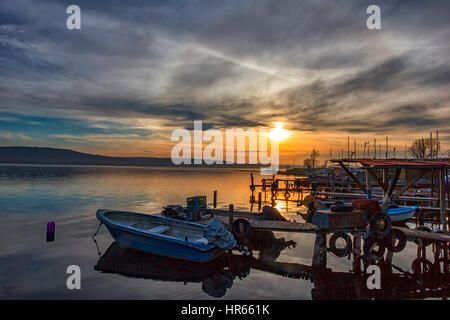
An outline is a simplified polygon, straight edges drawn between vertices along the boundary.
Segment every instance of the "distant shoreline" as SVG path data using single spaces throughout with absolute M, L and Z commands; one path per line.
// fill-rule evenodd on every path
M 258 170 L 261 168 L 259 166 L 251 167 L 255 165 L 250 166 L 242 165 L 205 165 L 207 164 L 199 165 L 143 165 L 120 165 L 98 164 L 67 164 L 45 163 L 10 163 L 0 162 L 0 166 L 45 166 L 50 167 L 54 166 L 61 167 L 106 167 L 125 168 L 129 167 L 138 168 L 170 168 L 177 169 L 175 168 L 192 169 L 223 169 L 230 168 L 228 169 L 247 170 Z
M 170 167 L 175 168 L 179 167 L 186 168 L 230 168 L 253 169 L 258 169 L 263 166 L 259 164 L 219 164 L 209 165 L 204 163 L 200 164 L 187 164 L 175 165 L 170 158 L 138 157 L 113 157 L 83 153 L 66 149 L 38 147 L 29 147 L 14 146 L 10 147 L 0 147 L 0 164 L 15 165 L 37 165 L 60 166 L 100 166 L 123 167 Z

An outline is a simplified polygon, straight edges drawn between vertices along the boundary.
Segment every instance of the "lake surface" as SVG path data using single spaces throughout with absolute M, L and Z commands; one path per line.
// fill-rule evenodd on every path
M 234 204 L 236 210 L 249 210 L 250 184 L 250 170 L 203 168 L 199 169 L 163 168 L 0 165 L 0 299 L 249 299 L 368 298 L 364 294 L 355 296 L 348 283 L 358 283 L 358 278 L 348 272 L 353 267 L 350 260 L 327 254 L 328 274 L 321 278 L 311 279 L 311 265 L 315 235 L 309 234 L 279 233 L 269 234 L 268 244 L 251 258 L 235 254 L 225 262 L 221 261 L 210 265 L 200 266 L 137 253 L 122 247 L 113 241 L 106 228 L 101 227 L 95 242 L 91 238 L 99 225 L 94 213 L 101 208 L 159 214 L 163 206 L 170 204 L 185 204 L 187 196 L 206 195 L 211 204 L 214 189 L 218 191 L 218 207 L 228 208 L 228 204 Z M 394 255 L 394 264 L 406 271 L 411 269 L 410 264 L 416 257 L 416 245 L 408 244 L 407 248 L 399 254 Z M 68 290 L 66 284 L 67 277 L 66 270 L 69 265 L 78 265 L 81 269 L 81 290 Z M 399 280 L 397 284 L 391 282 L 383 288 L 385 297 L 404 298 L 405 280 Z M 303 220 L 295 213 L 300 209 L 293 206 L 286 208 L 285 202 L 279 201 L 277 206 L 286 218 L 298 221 Z M 56 224 L 55 242 L 46 242 L 46 223 L 54 220 Z M 293 269 L 297 275 L 304 269 L 305 279 L 289 278 L 282 272 Z M 394 289 L 402 293 L 390 293 Z M 295 241 L 295 248 L 289 241 Z

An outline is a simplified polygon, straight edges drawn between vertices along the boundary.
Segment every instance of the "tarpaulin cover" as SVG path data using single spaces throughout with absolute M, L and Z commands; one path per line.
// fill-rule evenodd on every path
M 226 249 L 233 249 L 236 245 L 236 241 L 232 233 L 227 230 L 223 222 L 217 217 L 213 217 L 208 223 L 205 229 L 204 233 L 204 237 L 210 242 L 214 244 L 219 248 Z

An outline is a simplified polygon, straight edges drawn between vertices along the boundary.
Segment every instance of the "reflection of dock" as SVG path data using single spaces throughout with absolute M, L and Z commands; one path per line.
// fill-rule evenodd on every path
M 223 297 L 233 285 L 235 280 L 246 281 L 252 270 L 258 270 L 298 281 L 297 279 L 310 281 L 314 286 L 311 292 L 311 299 L 343 300 L 358 299 L 415 299 L 448 297 L 450 293 L 450 273 L 423 271 L 412 273 L 401 270 L 397 274 L 392 271 L 400 269 L 381 260 L 381 290 L 369 290 L 366 283 L 368 275 L 354 270 L 346 272 L 336 272 L 329 268 L 317 267 L 304 264 L 288 262 L 281 262 L 276 259 L 266 259 L 264 251 L 277 246 L 280 252 L 286 247 L 287 241 L 268 236 L 254 246 L 259 248 L 259 257 L 249 257 L 237 254 L 222 255 L 218 260 L 204 264 L 182 262 L 181 265 L 178 260 L 148 254 L 123 247 L 116 242 L 112 243 L 106 252 L 100 258 L 93 269 L 105 273 L 118 274 L 122 276 L 160 281 L 201 283 L 201 288 L 206 294 L 218 298 Z

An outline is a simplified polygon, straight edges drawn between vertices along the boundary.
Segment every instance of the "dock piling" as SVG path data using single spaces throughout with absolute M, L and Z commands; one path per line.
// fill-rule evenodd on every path
M 217 190 L 214 190 L 213 199 L 213 208 L 217 208 Z
M 258 212 L 260 212 L 262 207 L 262 194 L 260 191 L 258 194 Z
M 235 205 L 231 204 L 229 206 L 229 228 L 231 229 L 233 223 L 234 217 L 233 218 L 234 210 L 234 206 Z

